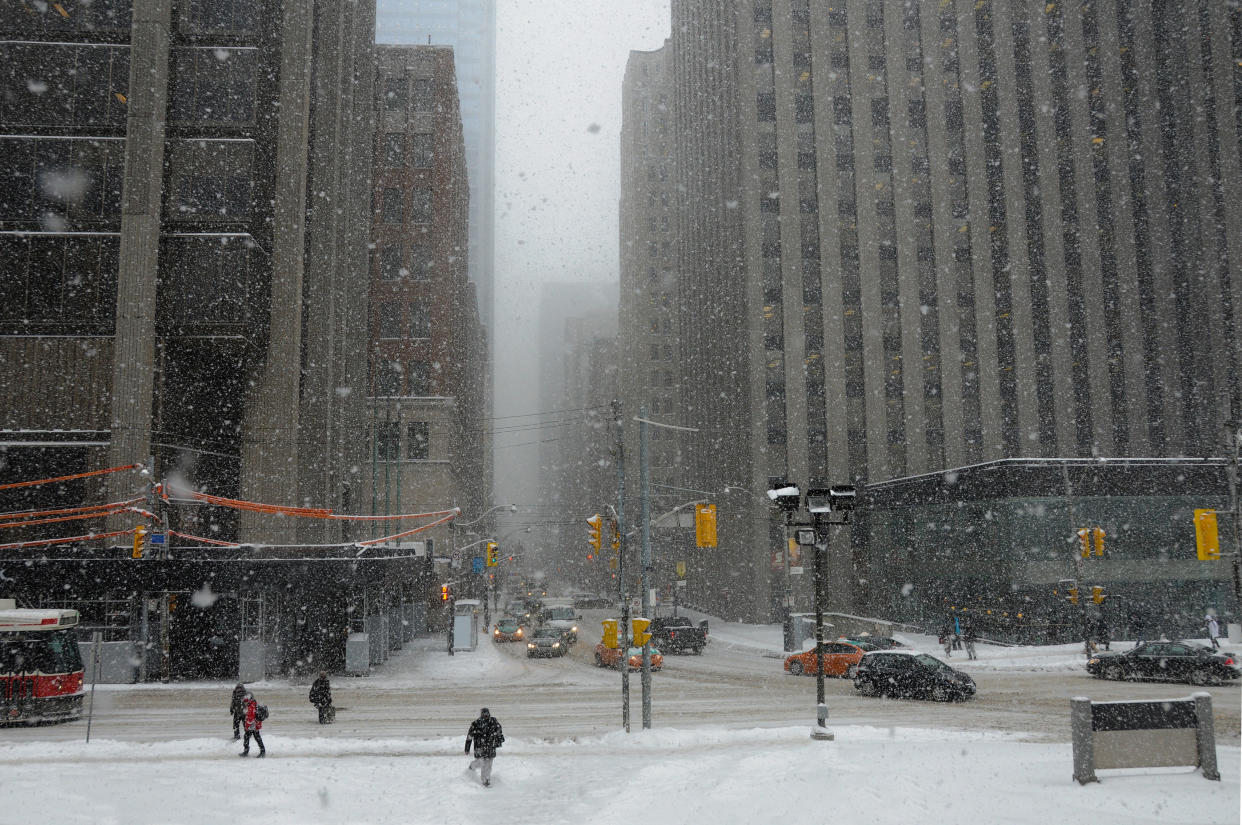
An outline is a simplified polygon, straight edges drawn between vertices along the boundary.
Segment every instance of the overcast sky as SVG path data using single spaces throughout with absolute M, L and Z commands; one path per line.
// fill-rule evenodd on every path
M 509 416 L 552 409 L 554 401 L 538 397 L 535 359 L 537 302 L 541 283 L 559 281 L 615 282 L 618 278 L 619 135 L 621 123 L 621 85 L 629 51 L 659 49 L 669 32 L 669 0 L 497 0 L 495 315 L 495 416 Z M 505 444 L 532 440 L 529 433 L 497 435 L 495 501 L 524 503 L 536 500 L 526 486 L 534 478 L 524 470 L 535 464 L 535 446 L 504 449 Z

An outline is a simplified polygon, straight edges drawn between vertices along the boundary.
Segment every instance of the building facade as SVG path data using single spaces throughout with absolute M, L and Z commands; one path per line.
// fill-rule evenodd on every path
M 708 490 L 736 484 L 749 489 L 751 506 L 730 529 L 723 512 L 717 577 L 768 572 L 782 529 L 756 497 L 776 478 L 870 485 L 1003 459 L 1219 456 L 1225 451 L 1225 421 L 1240 418 L 1237 262 L 1242 251 L 1237 62 L 1239 10 L 1209 2 L 1068 5 L 965 0 L 937 4 L 801 0 L 674 0 L 670 90 L 676 115 L 677 229 L 682 394 L 706 403 L 694 421 L 686 400 L 686 423 L 701 427 L 725 455 L 692 462 L 686 486 Z M 829 564 L 833 609 L 854 611 L 868 552 L 864 528 L 833 541 Z M 782 572 L 742 594 L 713 587 L 721 612 L 761 617 L 777 600 Z
M 371 370 L 370 411 L 373 451 L 368 461 L 371 511 L 377 514 L 434 511 L 459 506 L 467 519 L 489 506 L 491 485 L 484 454 L 489 442 L 484 409 L 487 370 L 486 335 L 480 321 L 475 285 L 470 281 L 468 252 L 469 189 L 452 49 L 440 46 L 386 46 L 377 46 L 379 74 L 376 90 L 379 116 L 375 138 L 371 278 Z M 448 549 L 448 525 L 422 536 Z

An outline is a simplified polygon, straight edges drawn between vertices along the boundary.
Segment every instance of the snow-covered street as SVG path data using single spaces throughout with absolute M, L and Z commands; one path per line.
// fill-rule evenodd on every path
M 1187 768 L 1101 773 L 1102 783 L 1081 788 L 1072 781 L 1067 698 L 1177 698 L 1192 692 L 1188 685 L 1102 682 L 1085 676 L 1081 654 L 1067 647 L 1027 648 L 984 647 L 976 663 L 950 659 L 980 680 L 980 698 L 954 705 L 859 698 L 845 680 L 828 680 L 833 743 L 809 739 L 815 680 L 781 673 L 778 627 L 713 624 L 712 644 L 702 657 L 673 657 L 654 679 L 653 730 L 640 733 L 639 678 L 632 677 L 634 733 L 620 732 L 619 675 L 589 663 L 591 620 L 573 656 L 529 662 L 518 645 L 480 644 L 478 651 L 447 657 L 438 638 L 417 640 L 366 679 L 334 679 L 339 722 L 328 728 L 316 726 L 304 685 L 274 682 L 251 686 L 273 709 L 264 730 L 269 758 L 242 761 L 229 732 L 226 683 L 99 687 L 91 743 L 84 742 L 86 723 L 0 730 L 0 824 L 27 822 L 31 810 L 56 823 L 445 823 L 489 821 L 556 823 L 751 823 L 784 820 L 824 821 L 844 815 L 857 822 L 956 822 L 1236 823 L 1239 807 L 1238 686 L 1214 687 L 1221 782 L 1211 782 Z M 491 788 L 481 788 L 462 752 L 466 727 L 483 703 L 491 707 L 507 732 Z

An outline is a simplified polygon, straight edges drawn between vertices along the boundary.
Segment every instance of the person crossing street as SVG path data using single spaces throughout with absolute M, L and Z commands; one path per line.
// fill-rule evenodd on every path
M 487 707 L 481 709 L 479 717 L 470 725 L 465 742 L 465 753 L 469 755 L 473 744 L 474 758 L 470 765 L 470 769 L 480 768 L 480 778 L 484 786 L 490 786 L 493 761 L 496 755 L 496 750 L 505 742 L 501 725 L 497 719 L 491 715 Z

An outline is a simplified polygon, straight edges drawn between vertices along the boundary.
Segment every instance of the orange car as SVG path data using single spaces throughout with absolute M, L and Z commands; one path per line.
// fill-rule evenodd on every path
M 846 678 L 852 678 L 866 650 L 862 647 L 848 641 L 823 642 L 822 648 L 824 668 L 824 675 Z M 817 651 L 813 648 L 788 657 L 784 663 L 784 669 L 794 675 L 817 675 Z
M 601 643 L 596 645 L 594 658 L 596 666 L 619 668 L 622 656 L 619 649 L 607 647 Z M 628 651 L 628 665 L 630 670 L 639 670 L 642 666 L 642 647 L 630 647 Z M 650 648 L 651 671 L 657 671 L 662 668 L 663 658 L 658 650 Z

